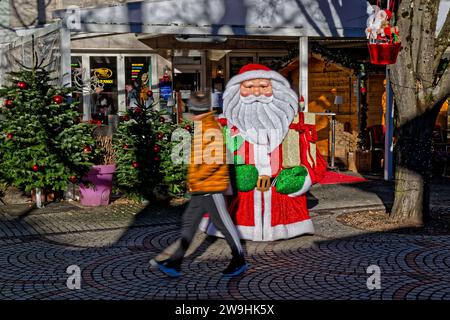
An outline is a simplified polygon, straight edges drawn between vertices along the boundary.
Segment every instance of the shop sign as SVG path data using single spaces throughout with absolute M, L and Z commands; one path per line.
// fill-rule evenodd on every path
M 99 83 L 108 84 L 113 84 L 113 79 L 109 79 L 112 77 L 113 73 L 113 72 L 111 69 L 107 68 L 97 68 L 95 69 L 94 70 L 94 74 L 96 78 L 97 78 Z

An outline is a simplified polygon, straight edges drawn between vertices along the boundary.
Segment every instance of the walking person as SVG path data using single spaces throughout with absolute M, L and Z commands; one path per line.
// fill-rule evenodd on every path
M 215 118 L 214 112 L 210 111 L 211 104 L 209 95 L 197 93 L 192 96 L 188 103 L 190 112 L 194 114 L 193 119 L 197 126 L 202 126 L 200 131 L 199 127 L 195 128 L 190 161 L 188 168 L 188 187 L 192 196 L 189 204 L 183 215 L 182 221 L 181 238 L 179 245 L 170 258 L 164 261 L 153 260 L 150 262 L 169 277 L 181 277 L 180 269 L 185 254 L 189 247 L 198 228 L 203 216 L 207 213 L 215 226 L 222 234 L 230 247 L 232 252 L 232 258 L 228 266 L 221 274 L 226 277 L 236 276 L 246 271 L 247 267 L 239 237 L 235 226 L 228 212 L 224 197 L 224 194 L 228 187 L 229 181 L 229 170 L 226 161 L 226 154 L 221 127 Z M 208 160 L 208 156 L 214 158 Z

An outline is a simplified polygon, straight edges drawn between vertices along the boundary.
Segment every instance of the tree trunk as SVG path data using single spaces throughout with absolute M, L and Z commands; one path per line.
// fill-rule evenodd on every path
M 450 71 L 449 67 L 438 73 L 439 66 L 442 62 L 441 58 L 449 45 L 450 27 L 450 11 L 436 39 L 437 16 L 441 0 L 399 0 L 395 16 L 400 33 L 401 45 L 397 63 L 389 66 L 390 77 L 396 103 L 397 134 L 395 176 L 395 199 L 390 218 L 398 222 L 398 226 L 411 225 L 421 225 L 429 218 L 431 165 L 431 138 L 437 115 L 442 104 L 450 95 Z
M 434 126 L 440 106 L 436 105 L 427 112 L 420 115 L 398 128 L 398 140 L 396 148 L 395 197 L 394 204 L 391 213 L 391 218 L 396 221 L 401 225 L 420 226 L 430 219 L 430 187 L 432 151 L 431 144 L 431 139 Z

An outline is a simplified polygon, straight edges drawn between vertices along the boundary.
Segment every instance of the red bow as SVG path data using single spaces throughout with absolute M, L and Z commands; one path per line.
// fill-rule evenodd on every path
M 302 123 L 298 122 L 300 123 L 294 123 L 290 124 L 289 128 L 297 131 L 301 134 L 304 134 L 307 141 L 310 142 L 316 142 L 318 139 L 317 132 L 315 126 L 315 125 L 306 124 Z

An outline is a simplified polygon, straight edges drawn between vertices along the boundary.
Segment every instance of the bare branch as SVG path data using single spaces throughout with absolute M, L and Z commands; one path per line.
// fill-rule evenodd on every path
M 442 56 L 450 44 L 450 11 L 449 11 L 443 26 L 436 40 L 435 47 L 435 54 L 433 70 L 435 74 L 437 70 Z

